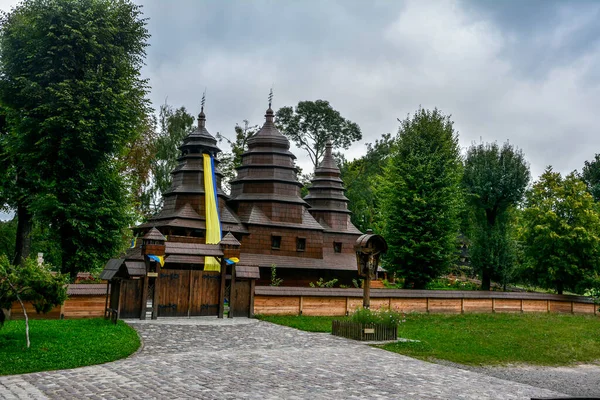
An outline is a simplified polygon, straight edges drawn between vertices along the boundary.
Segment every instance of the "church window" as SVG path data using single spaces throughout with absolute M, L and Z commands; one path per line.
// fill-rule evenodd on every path
M 281 236 L 277 236 L 273 235 L 272 238 L 272 249 L 280 249 L 281 247 Z
M 333 244 L 335 254 L 336 253 L 341 253 L 342 251 L 342 242 L 334 242 Z
M 299 238 L 301 237 L 297 238 L 296 245 L 297 251 L 305 251 L 306 247 L 306 239 L 304 238 Z

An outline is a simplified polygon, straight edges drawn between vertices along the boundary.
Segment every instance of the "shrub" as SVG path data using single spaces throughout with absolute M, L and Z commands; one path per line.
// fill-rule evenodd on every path
M 405 314 L 393 310 L 388 308 L 383 308 L 378 310 L 374 310 L 363 308 L 358 308 L 350 317 L 350 321 L 366 324 L 373 323 L 382 324 L 390 326 L 398 325 L 403 322 L 405 322 Z

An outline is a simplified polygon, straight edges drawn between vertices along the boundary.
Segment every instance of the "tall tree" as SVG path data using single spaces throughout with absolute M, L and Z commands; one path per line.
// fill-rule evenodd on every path
M 596 202 L 600 201 L 600 154 L 596 154 L 593 160 L 590 162 L 586 160 L 583 167 L 581 176 L 583 180 L 587 186 L 589 191 L 593 197 Z
M 2 147 L 2 157 L 12 167 L 15 185 L 8 200 L 16 208 L 18 218 L 17 261 L 26 256 L 33 215 L 49 224 L 60 241 L 62 254 L 62 271 L 75 275 L 78 270 L 101 264 L 121 246 L 123 230 L 131 223 L 130 200 L 125 182 L 119 171 L 119 161 L 125 148 L 139 133 L 148 113 L 147 84 L 140 76 L 149 35 L 139 7 L 127 0 L 25 0 L 10 12 L 2 16 L 0 31 L 0 101 L 6 109 L 8 133 Z
M 565 290 L 581 293 L 597 285 L 600 274 L 600 220 L 596 204 L 582 181 L 573 172 L 563 178 L 560 173 L 554 172 L 549 166 L 527 194 L 526 205 L 522 215 L 522 240 L 527 261 L 527 274 L 532 282 L 546 288 L 554 288 L 560 295 Z
M 244 120 L 244 125 L 243 127 L 237 124 L 234 129 L 235 133 L 235 138 L 232 140 L 220 133 L 215 134 L 220 144 L 223 141 L 227 142 L 232 151 L 220 153 L 219 162 L 220 160 L 219 169 L 225 177 L 222 183 L 224 189 L 229 193 L 229 182 L 236 178 L 236 168 L 242 165 L 242 155 L 248 148 L 248 141 L 259 129 L 258 125 L 250 126 L 248 120 Z
M 276 112 L 276 123 L 281 132 L 300 148 L 306 150 L 313 164 L 313 171 L 322 160 L 328 139 L 332 141 L 334 149 L 348 149 L 353 142 L 361 140 L 362 136 L 360 128 L 357 124 L 342 117 L 340 113 L 332 108 L 328 101 L 323 100 L 301 101 L 295 108 L 289 107 L 283 107 Z
M 153 144 L 153 148 L 154 152 L 151 163 L 149 177 L 141 199 L 143 213 L 148 217 L 159 211 L 162 206 L 162 196 L 170 187 L 172 179 L 171 172 L 177 165 L 180 154 L 179 148 L 183 142 L 184 138 L 194 130 L 194 117 L 188 113 L 184 106 L 176 109 L 166 103 L 160 106 L 159 119 L 160 131 Z
M 344 160 L 340 163 L 341 177 L 346 188 L 346 196 L 349 200 L 349 208 L 352 212 L 351 217 L 352 223 L 359 229 L 365 233 L 368 229 L 377 229 L 380 221 L 380 216 L 379 199 L 377 195 L 376 189 L 378 177 L 382 175 L 383 168 L 387 163 L 394 141 L 390 133 L 384 135 L 373 144 L 367 143 L 367 152 L 364 156 L 349 162 Z
M 386 269 L 404 278 L 404 287 L 424 288 L 428 282 L 444 273 L 457 259 L 456 243 L 459 227 L 459 215 L 462 200 L 460 184 L 462 167 L 457 134 L 449 117 L 442 114 L 438 109 L 430 110 L 419 109 L 412 118 L 407 118 L 401 122 L 396 143 L 384 168 L 382 177 L 378 180 L 383 226 L 383 234 L 387 241 L 389 248 L 386 259 Z
M 471 210 L 474 216 L 474 229 L 470 236 L 472 241 L 471 254 L 471 264 L 481 275 L 483 290 L 490 290 L 491 279 L 500 280 L 505 284 L 511 269 L 514 265 L 514 246 L 511 231 L 512 224 L 510 210 L 523 199 L 530 177 L 529 168 L 522 151 L 515 148 L 507 142 L 500 147 L 497 143 L 478 144 L 471 146 L 468 150 L 465 162 L 463 182 Z

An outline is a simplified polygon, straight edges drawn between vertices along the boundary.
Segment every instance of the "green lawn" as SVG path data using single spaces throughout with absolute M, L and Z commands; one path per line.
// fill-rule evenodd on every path
M 136 331 L 120 320 L 117 325 L 102 319 L 82 319 L 78 320 L 30 320 L 30 331 L 31 349 L 26 349 L 25 328 L 24 321 L 7 321 L 0 331 L 0 375 L 17 374 L 50 370 L 72 368 L 103 363 L 123 358 L 135 352 L 140 347 L 140 341 Z
M 441 359 L 468 365 L 501 365 L 515 363 L 537 365 L 564 365 L 600 361 L 600 318 L 592 316 L 584 316 L 557 314 L 473 314 L 451 315 L 429 314 L 408 314 L 405 322 L 399 326 L 399 337 L 421 341 L 404 343 L 400 342 L 381 346 L 384 349 L 420 359 L 430 360 Z M 335 317 L 316 317 L 296 316 L 292 317 L 262 316 L 264 320 L 309 331 L 322 332 L 331 332 L 331 321 Z

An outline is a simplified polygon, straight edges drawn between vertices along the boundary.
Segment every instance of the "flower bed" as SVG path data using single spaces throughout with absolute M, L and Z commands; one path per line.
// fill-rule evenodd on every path
M 378 341 L 397 340 L 398 325 L 392 325 L 373 323 L 363 323 L 351 321 L 344 321 L 334 320 L 332 323 L 332 333 L 333 335 L 361 341 Z

